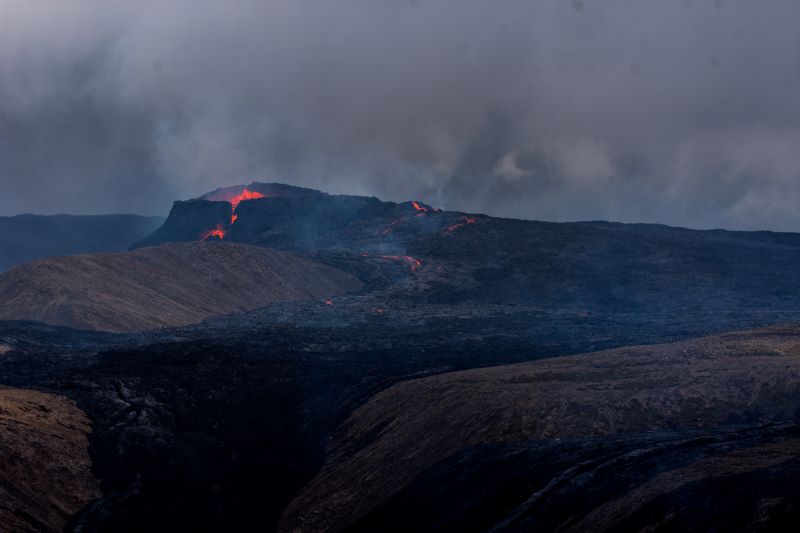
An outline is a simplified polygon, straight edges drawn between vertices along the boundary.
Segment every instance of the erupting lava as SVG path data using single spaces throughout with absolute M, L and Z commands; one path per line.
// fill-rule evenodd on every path
M 399 219 L 395 219 L 390 222 L 390 224 L 382 231 L 382 235 L 386 235 L 390 233 L 392 230 L 394 225 L 395 225 L 401 221 Z
M 219 223 L 216 228 L 208 230 L 202 233 L 200 237 L 203 241 L 207 240 L 212 237 L 215 237 L 221 240 L 223 240 L 227 231 L 221 227 L 223 226 Z
M 231 204 L 231 215 L 230 224 L 231 226 L 237 221 L 238 217 L 236 210 L 240 202 L 246 200 L 265 198 L 267 196 L 257 191 L 251 191 L 245 187 L 242 192 L 226 200 Z M 201 234 L 201 240 L 206 240 L 213 236 L 218 238 L 221 240 L 225 238 L 227 230 L 223 229 L 222 225 L 218 224 L 216 228 L 206 231 Z
M 423 206 L 420 206 L 418 202 L 414 201 L 411 202 L 411 203 L 413 207 L 417 212 L 418 210 L 417 216 L 421 216 L 427 214 L 428 212 L 428 208 Z
M 415 258 L 408 256 L 401 256 L 385 255 L 380 258 L 393 261 L 405 263 L 409 267 L 411 271 L 415 271 L 419 269 L 422 265 L 421 261 Z
M 263 194 L 255 191 L 251 191 L 245 187 L 241 193 L 232 197 L 228 201 L 232 206 L 232 210 L 235 211 L 238 205 L 241 201 L 246 200 L 257 199 L 267 197 Z
M 460 228 L 466 225 L 473 224 L 477 223 L 477 219 L 469 216 L 462 217 L 462 222 L 457 223 L 452 225 L 445 230 L 446 233 L 451 233 Z
M 251 191 L 245 187 L 241 193 L 232 197 L 228 200 L 232 207 L 231 224 L 232 226 L 238 218 L 238 216 L 235 212 L 238 206 L 241 201 L 246 200 L 265 198 L 266 196 L 259 192 L 255 191 Z

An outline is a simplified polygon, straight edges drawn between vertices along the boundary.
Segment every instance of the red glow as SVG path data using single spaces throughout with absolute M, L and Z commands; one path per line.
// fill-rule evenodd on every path
M 233 197 L 228 200 L 232 207 L 231 226 L 235 223 L 238 218 L 238 216 L 235 212 L 240 202 L 246 200 L 257 199 L 266 197 L 264 194 L 244 188 L 244 190 L 239 194 Z
M 457 223 L 452 225 L 445 230 L 446 233 L 451 233 L 460 228 L 466 225 L 473 224 L 477 223 L 477 219 L 467 216 L 462 217 L 462 222 Z
M 419 212 L 417 215 L 418 216 L 426 214 L 428 212 L 428 208 L 420 205 L 417 201 L 412 201 L 411 203 L 414 209 Z
M 400 220 L 396 219 L 390 222 L 389 226 L 385 228 L 382 232 L 382 235 L 386 235 L 392 231 L 392 227 L 398 223 L 399 221 Z
M 380 256 L 384 259 L 403 263 L 409 267 L 411 271 L 415 271 L 419 269 L 422 265 L 421 261 L 415 258 L 408 256 Z
M 324 301 L 325 305 L 333 305 L 333 300 L 329 299 L 327 299 Z
M 212 237 L 217 237 L 220 241 L 224 239 L 226 232 L 219 223 L 216 228 L 206 231 L 201 234 L 200 239 L 204 241 Z
M 245 187 L 242 192 L 226 200 L 231 204 L 231 214 L 230 225 L 233 225 L 237 221 L 238 216 L 235 212 L 240 202 L 246 200 L 265 198 L 266 196 L 259 192 L 251 191 Z M 225 238 L 226 232 L 228 230 L 223 229 L 221 224 L 217 224 L 216 228 L 203 232 L 200 237 L 201 240 L 206 240 L 212 237 L 216 237 L 221 240 Z
M 265 198 L 266 196 L 260 192 L 252 191 L 246 188 L 242 192 L 228 200 L 231 204 L 234 211 L 240 202 L 244 200 L 249 200 L 254 199 Z

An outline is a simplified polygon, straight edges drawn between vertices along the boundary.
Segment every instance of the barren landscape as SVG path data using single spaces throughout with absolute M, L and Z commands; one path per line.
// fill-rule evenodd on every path
M 318 300 L 360 289 L 362 285 L 355 277 L 332 268 L 283 253 L 262 248 L 235 244 L 198 242 L 168 245 L 125 253 L 80 255 L 37 260 L 0 275 L 0 319 L 35 320 L 54 325 L 66 325 L 74 328 L 124 332 L 190 324 L 214 316 L 254 309 L 272 302 L 309 299 Z
M 259 529 L 297 531 L 456 529 L 465 530 L 681 528 L 698 522 L 699 505 L 707 523 L 776 527 L 795 516 L 795 492 L 786 488 L 799 479 L 793 455 L 800 383 L 796 262 L 800 257 L 800 237 L 789 233 L 706 231 L 601 222 L 558 224 L 440 211 L 417 201 L 395 203 L 354 196 L 333 196 L 279 185 L 254 183 L 216 193 L 223 199 L 182 201 L 145 246 L 126 253 L 82 255 L 36 261 L 1 274 L 7 321 L 0 321 L 0 384 L 73 400 L 93 427 L 83 432 L 99 494 L 61 516 L 70 530 Z M 55 315 L 46 289 L 48 285 L 64 296 Z M 14 482 L 27 487 L 35 473 L 22 472 Z M 15 521 L 34 529 L 38 521 L 13 515 Z M 742 491 L 719 492 L 735 480 Z M 61 498 L 47 490 L 39 495 L 49 502 Z M 197 231 L 218 226 L 222 235 Z M 167 234 L 182 242 L 157 242 Z
M 88 451 L 88 435 L 92 429 L 86 415 L 65 397 L 34 391 L 0 387 L 0 531 L 59 531 L 66 525 L 68 519 L 88 503 L 100 495 L 98 484 L 91 472 L 91 462 Z
M 282 0 L 171 1 L 0 0 L 0 533 L 419 533 L 795 533 L 800 531 L 800 23 L 800 1 L 696 0 Z
M 779 438 L 777 428 L 800 420 L 800 331 L 795 327 L 731 334 L 672 344 L 625 348 L 514 365 L 450 373 L 404 382 L 379 393 L 351 416 L 330 448 L 322 471 L 289 507 L 283 521 L 284 530 L 344 530 L 366 515 L 371 530 L 411 530 L 430 522 L 470 529 L 465 514 L 491 516 L 506 530 L 528 529 L 549 513 L 548 499 L 564 498 L 559 492 L 590 490 L 592 507 L 577 498 L 557 529 L 567 531 L 609 530 L 638 515 L 639 527 L 672 527 L 691 522 L 690 510 L 676 504 L 659 514 L 646 508 L 665 494 L 688 490 L 688 484 L 711 484 L 733 476 L 748 478 L 761 469 L 795 461 L 798 442 L 795 430 Z M 507 459 L 475 451 L 525 444 L 530 446 L 573 447 L 580 441 L 601 448 L 599 437 L 642 439 L 638 452 L 628 446 L 624 469 L 649 461 L 659 438 L 665 447 L 685 437 L 684 446 L 702 446 L 702 436 L 717 443 L 732 439 L 728 449 L 710 450 L 686 463 L 661 465 L 662 471 L 647 472 L 627 491 L 600 494 L 611 480 L 596 481 L 596 486 L 579 488 L 587 474 L 584 469 L 568 468 L 547 474 L 560 485 L 556 491 L 545 486 L 525 489 L 535 500 L 508 499 L 505 509 L 491 497 L 506 490 L 520 490 L 511 478 L 487 478 L 478 494 L 458 488 L 451 477 L 454 466 L 436 468 L 462 453 L 457 465 L 461 482 L 472 484 L 480 482 L 468 476 L 483 476 Z M 743 451 L 735 451 L 735 438 L 723 434 L 744 427 L 756 428 Z M 409 517 L 398 510 L 431 506 L 439 504 L 436 515 Z M 755 513 L 760 499 L 743 492 L 738 503 Z M 605 476 L 622 476 L 608 456 L 602 462 Z M 763 442 L 754 437 L 766 427 L 774 434 Z M 547 467 L 516 459 L 534 472 Z M 438 483 L 452 484 L 449 492 L 439 494 Z M 796 506 L 794 497 L 774 504 Z M 471 502 L 468 508 L 456 502 L 459 496 Z

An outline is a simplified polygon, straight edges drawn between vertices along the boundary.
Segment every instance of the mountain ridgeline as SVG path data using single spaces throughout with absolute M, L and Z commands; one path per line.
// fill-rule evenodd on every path
M 0 272 L 22 263 L 41 258 L 82 253 L 123 251 L 155 230 L 165 221 L 162 217 L 146 217 L 135 215 L 55 215 L 49 216 L 25 214 L 9 217 L 0 217 Z

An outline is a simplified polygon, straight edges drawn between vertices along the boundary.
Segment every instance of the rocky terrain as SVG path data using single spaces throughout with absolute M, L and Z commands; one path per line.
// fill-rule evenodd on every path
M 252 184 L 211 192 L 203 198 L 176 203 L 169 218 L 144 244 L 126 257 L 179 254 L 180 260 L 164 260 L 172 276 L 145 280 L 166 287 L 164 306 L 177 307 L 179 286 L 197 280 L 190 293 L 203 304 L 241 306 L 257 273 L 245 259 L 263 253 L 287 268 L 302 260 L 311 270 L 286 274 L 316 284 L 323 269 L 355 291 L 269 301 L 253 309 L 140 332 L 87 331 L 29 321 L 11 311 L 0 324 L 0 384 L 63 395 L 76 403 L 92 422 L 89 453 L 102 495 L 71 517 L 67 529 L 85 531 L 259 530 L 328 529 L 556 529 L 562 525 L 625 529 L 654 526 L 656 515 L 701 525 L 699 514 L 728 525 L 711 501 L 735 520 L 774 526 L 793 512 L 795 471 L 788 461 L 795 437 L 794 327 L 652 347 L 643 346 L 800 321 L 795 265 L 800 259 L 800 235 L 763 232 L 696 231 L 662 226 L 593 222 L 556 224 L 441 211 L 418 201 L 391 203 L 372 198 L 333 195 L 272 184 Z M 714 483 L 731 486 L 729 475 L 754 493 L 721 492 Z M 195 274 L 188 253 L 208 253 Z M 626 502 L 638 494 L 650 504 L 640 507 Z M 24 283 L 11 292 L 35 297 Z M 84 278 L 74 270 L 61 284 Z M 575 501 L 586 502 L 570 522 Z M 697 475 L 718 468 L 719 477 Z
M 774 428 L 800 420 L 800 328 L 793 327 L 732 334 L 673 344 L 627 348 L 515 365 L 451 373 L 400 383 L 376 395 L 350 417 L 331 446 L 325 467 L 288 508 L 282 529 L 308 531 L 341 530 L 361 520 L 373 530 L 412 530 L 427 523 L 400 510 L 425 505 L 431 509 L 427 518 L 446 526 L 449 519 L 463 527 L 470 523 L 464 516 L 490 516 L 506 530 L 530 529 L 548 516 L 548 485 L 559 483 L 554 499 L 563 503 L 564 491 L 587 492 L 592 505 L 584 506 L 577 497 L 556 530 L 593 531 L 619 527 L 636 516 L 640 528 L 691 523 L 693 508 L 682 508 L 689 493 L 704 490 L 690 485 L 722 483 L 726 478 L 759 476 L 764 468 L 797 463 L 798 431 L 785 438 Z M 600 449 L 558 469 L 533 462 L 554 451 L 563 439 L 574 457 L 576 445 L 583 440 Z M 632 470 L 639 462 L 646 464 L 639 479 L 630 479 L 627 489 L 596 495 L 618 479 L 606 479 L 586 488 L 586 475 L 617 478 L 619 470 Z M 661 464 L 661 469 L 650 466 L 653 452 L 666 456 L 678 442 L 684 447 L 711 448 L 676 464 Z M 748 498 L 737 493 L 754 521 L 760 504 L 787 506 L 800 503 L 800 492 L 769 504 L 756 492 Z M 771 427 L 769 440 L 756 439 L 752 430 L 746 443 L 737 444 L 742 435 L 722 436 L 727 429 L 745 427 Z M 626 448 L 624 457 L 604 458 L 603 471 L 589 459 L 607 452 L 598 437 L 613 436 L 613 446 Z M 667 504 L 667 514 L 646 509 L 666 493 L 686 492 Z M 506 469 L 508 460 L 525 469 L 530 486 L 520 472 L 494 470 L 494 461 Z M 796 480 L 796 465 L 779 474 Z M 512 491 L 513 498 L 495 499 L 505 491 Z M 467 486 L 460 489 L 452 474 Z M 481 484 L 479 495 L 469 489 Z M 712 438 L 712 447 L 700 437 Z M 643 442 L 634 447 L 635 435 Z M 442 492 L 441 483 L 451 488 Z
M 800 259 L 800 234 L 765 232 L 700 231 L 656 225 L 597 222 L 555 223 L 506 219 L 437 210 L 421 202 L 392 203 L 360 196 L 335 196 L 286 186 L 253 183 L 237 190 L 262 189 L 269 195 L 239 201 L 234 210 L 228 201 L 199 199 L 176 203 L 164 225 L 141 243 L 152 244 L 173 241 L 195 241 L 203 238 L 203 231 L 219 227 L 224 234 L 204 237 L 303 252 L 364 277 L 364 265 L 378 260 L 394 262 L 415 274 L 418 299 L 447 305 L 459 302 L 513 304 L 586 314 L 615 312 L 658 314 L 679 321 L 693 314 L 733 317 L 785 312 L 800 317 L 800 289 L 795 282 L 793 265 Z
M 116 252 L 125 251 L 134 243 L 151 233 L 163 223 L 163 217 L 145 217 L 134 215 L 107 215 L 87 216 L 59 215 L 47 216 L 27 214 L 0 218 L 0 272 L 22 263 L 46 257 L 97 252 Z
M 20 266 L 0 275 L 0 319 L 33 320 L 80 329 L 94 329 L 112 331 L 135 331 L 193 323 L 212 316 L 257 308 L 273 302 L 309 299 L 319 300 L 361 288 L 362 284 L 354 277 L 341 271 L 288 254 L 263 248 L 231 243 L 196 242 L 169 245 L 116 254 L 88 254 L 39 260 Z
M 85 505 L 100 495 L 98 484 L 92 475 L 87 436 L 91 429 L 89 420 L 72 402 L 63 397 L 34 391 L 0 387 L 0 531 L 62 531 L 68 519 Z

